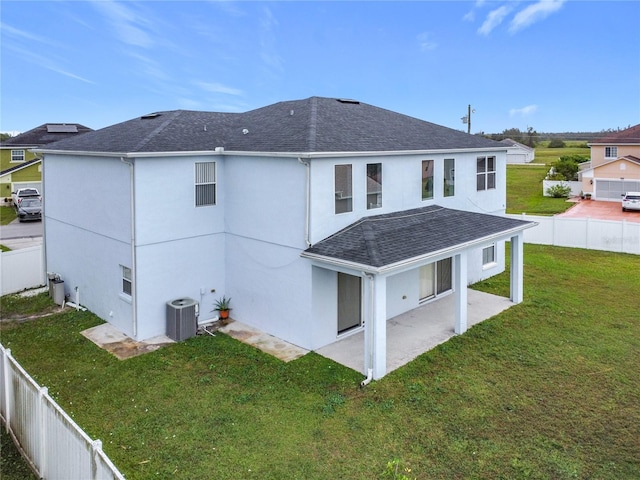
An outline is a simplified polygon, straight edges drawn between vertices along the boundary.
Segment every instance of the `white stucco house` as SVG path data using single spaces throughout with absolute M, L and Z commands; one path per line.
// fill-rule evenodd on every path
M 523 296 L 523 231 L 532 223 L 500 216 L 506 211 L 506 145 L 353 100 L 313 97 L 302 100 L 281 102 L 241 114 L 177 110 L 150 114 L 42 148 L 47 205 L 44 216 L 47 271 L 62 276 L 68 293 L 79 290 L 81 304 L 132 338 L 140 340 L 166 333 L 166 303 L 186 296 L 198 301 L 201 318 L 214 318 L 214 300 L 224 295 L 232 298 L 233 318 L 307 349 L 314 350 L 363 329 L 367 339 L 364 369 L 380 379 L 386 372 L 386 320 L 449 294 L 456 298 L 455 332 L 466 331 L 466 285 L 505 270 L 505 242 L 511 242 L 511 301 L 520 302 Z
M 520 164 L 532 162 L 535 158 L 535 149 L 509 138 L 501 141 L 503 144 L 508 146 L 507 153 L 507 164 Z

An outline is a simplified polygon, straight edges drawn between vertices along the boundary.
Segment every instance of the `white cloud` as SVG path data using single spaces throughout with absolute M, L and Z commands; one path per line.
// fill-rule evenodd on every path
M 515 108 L 510 110 L 509 113 L 510 117 L 517 116 L 522 116 L 524 117 L 529 116 L 533 114 L 537 111 L 538 107 L 538 106 L 534 104 L 535 105 L 530 105 L 520 108 Z
M 419 45 L 421 51 L 426 51 L 433 50 L 437 47 L 437 43 L 432 40 L 432 34 L 427 32 L 423 32 L 417 36 L 417 38 Z
M 0 22 L 0 27 L 3 34 L 16 38 L 20 38 L 24 39 L 31 40 L 43 43 L 49 43 L 45 38 L 35 35 L 31 32 L 17 29 L 8 25 L 4 23 Z
M 152 47 L 155 43 L 151 35 L 145 29 L 149 22 L 149 19 L 142 15 L 138 15 L 134 10 L 123 4 L 112 1 L 94 1 L 92 4 L 106 16 L 114 28 L 118 39 L 127 44 L 139 47 L 148 48 Z
M 209 92 L 216 93 L 220 93 L 230 95 L 239 96 L 243 95 L 242 90 L 231 87 L 226 86 L 222 84 L 214 82 L 209 82 L 196 81 L 194 84 L 204 90 Z
M 498 8 L 491 11 L 487 16 L 485 20 L 481 26 L 478 30 L 478 33 L 482 35 L 487 35 L 495 28 L 502 23 L 504 19 L 509 13 L 511 11 L 511 7 L 504 5 Z
M 541 0 L 536 3 L 528 6 L 516 14 L 510 23 L 509 30 L 510 33 L 515 33 L 529 26 L 538 21 L 542 20 L 559 10 L 565 2 L 567 0 Z

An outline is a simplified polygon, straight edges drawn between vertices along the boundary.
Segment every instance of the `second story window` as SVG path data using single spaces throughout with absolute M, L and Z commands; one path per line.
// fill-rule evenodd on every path
M 477 191 L 492 189 L 496 189 L 496 161 L 494 156 L 483 157 L 477 157 Z
M 605 147 L 605 158 L 617 158 L 618 154 L 617 153 L 617 147 L 615 146 L 608 146 L 610 147 Z
M 23 162 L 25 161 L 25 150 L 11 150 L 11 161 L 12 163 Z
M 377 163 L 375 164 L 367 164 L 367 209 L 380 208 L 382 207 L 382 163 Z
M 444 159 L 444 197 L 449 197 L 455 195 L 455 159 Z
M 351 163 L 346 165 L 336 165 L 335 168 L 334 182 L 335 188 L 335 214 L 351 212 L 353 208 L 352 201 L 352 167 Z
M 434 160 L 423 160 L 422 163 L 422 199 L 425 200 L 429 199 L 433 199 L 434 195 L 433 181 L 434 179 Z
M 216 162 L 199 162 L 195 164 L 195 206 L 207 206 L 216 204 Z

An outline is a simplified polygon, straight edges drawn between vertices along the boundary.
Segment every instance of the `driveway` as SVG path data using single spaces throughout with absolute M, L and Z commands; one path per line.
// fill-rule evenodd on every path
M 560 217 L 581 218 L 587 218 L 618 221 L 625 220 L 629 222 L 633 222 L 640 223 L 640 211 L 632 211 L 622 212 L 621 201 L 609 201 L 583 200 L 578 202 L 567 211 L 556 216 Z

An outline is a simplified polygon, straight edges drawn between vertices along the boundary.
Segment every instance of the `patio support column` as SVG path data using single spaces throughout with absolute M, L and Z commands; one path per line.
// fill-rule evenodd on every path
M 523 244 L 524 244 L 522 231 L 510 238 L 511 249 L 510 268 L 510 298 L 513 303 L 521 303 L 523 300 Z
M 369 315 L 365 323 L 365 365 L 365 369 L 372 368 L 373 374 L 373 379 L 377 380 L 383 377 L 386 373 L 386 283 L 386 276 L 374 275 L 370 280 L 370 290 L 369 294 L 372 299 Z
M 454 256 L 453 262 L 454 264 L 454 291 L 455 313 L 455 319 L 454 332 L 457 334 L 463 334 L 467 329 L 467 281 L 468 277 L 467 268 L 467 252 L 464 251 Z

